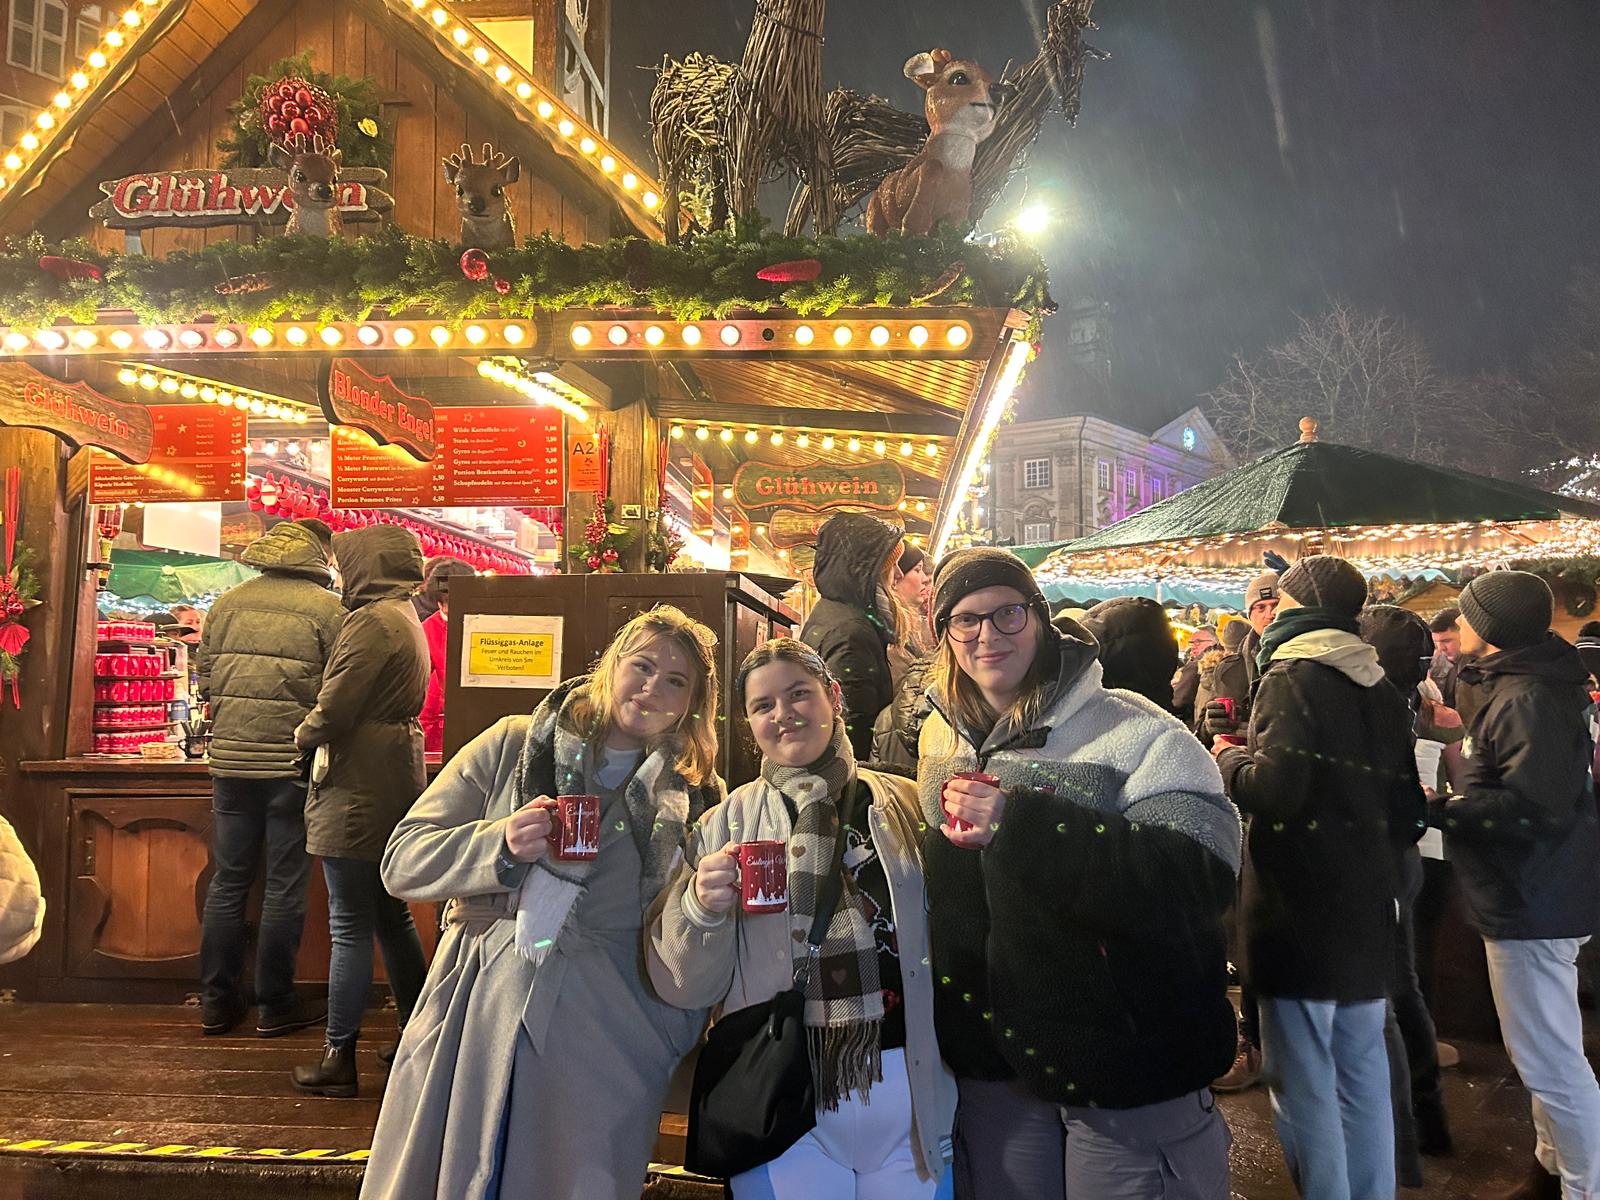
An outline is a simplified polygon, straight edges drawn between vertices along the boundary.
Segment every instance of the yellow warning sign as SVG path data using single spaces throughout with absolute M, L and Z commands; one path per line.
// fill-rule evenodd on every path
M 563 617 L 549 615 L 498 614 L 468 614 L 463 623 L 460 685 L 464 687 L 489 687 L 547 689 L 554 688 L 561 680 Z
M 478 676 L 528 676 L 547 677 L 552 673 L 555 638 L 549 634 L 527 634 L 478 632 L 469 637 L 467 651 L 468 673 Z

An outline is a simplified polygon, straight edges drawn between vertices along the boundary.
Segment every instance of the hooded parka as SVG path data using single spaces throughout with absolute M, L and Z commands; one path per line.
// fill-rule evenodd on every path
M 871 756 L 873 722 L 894 695 L 887 648 L 893 639 L 893 608 L 880 582 L 884 565 L 901 544 L 900 530 L 863 514 L 843 513 L 827 521 L 818 537 L 813 578 L 821 597 L 801 629 L 800 639 L 817 651 L 841 685 L 849 740 L 858 761 L 867 762 Z
M 201 696 L 210 701 L 213 730 L 208 766 L 213 777 L 260 779 L 293 778 L 300 774 L 294 731 L 316 702 L 326 666 L 345 616 L 339 598 L 332 592 L 328 553 L 315 532 L 297 522 L 282 521 L 246 548 L 240 560 L 263 573 L 223 593 L 210 609 L 195 659 Z
M 397 526 L 379 525 L 337 535 L 333 544 L 344 581 L 344 606 L 350 611 L 327 666 L 315 707 L 295 731 L 294 741 L 305 753 L 327 744 L 329 753 L 326 777 L 313 781 L 306 805 L 307 851 L 318 856 L 380 861 L 390 834 L 425 787 L 423 738 L 418 720 L 429 674 L 428 647 L 409 597 L 422 580 L 422 556 L 415 536 Z

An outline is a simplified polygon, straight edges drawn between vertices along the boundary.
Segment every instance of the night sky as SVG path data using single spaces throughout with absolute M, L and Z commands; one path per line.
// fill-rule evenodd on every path
M 1233 353 L 1254 354 L 1334 296 L 1399 315 L 1418 325 L 1447 369 L 1523 368 L 1537 352 L 1576 263 L 1600 263 L 1600 2 L 1584 0 L 1099 0 L 1091 42 L 1113 56 L 1089 67 L 1078 126 L 1047 126 L 1027 170 L 983 222 L 998 225 L 1028 199 L 1045 201 L 1057 216 L 1044 245 L 1057 298 L 1092 297 L 1112 305 L 1117 358 L 1110 416 L 1150 429 L 1179 413 L 1220 380 Z M 853 0 L 833 4 L 828 15 L 824 81 L 885 95 L 908 109 L 921 95 L 899 72 L 909 54 L 939 45 L 998 70 L 1032 55 L 1043 0 Z M 697 49 L 736 59 L 748 30 L 754 0 L 618 0 L 613 31 L 614 137 L 647 162 L 650 73 L 634 68 Z M 1086 407 L 1051 370 L 1050 341 L 1066 333 L 1057 321 L 1025 386 L 1066 412 Z

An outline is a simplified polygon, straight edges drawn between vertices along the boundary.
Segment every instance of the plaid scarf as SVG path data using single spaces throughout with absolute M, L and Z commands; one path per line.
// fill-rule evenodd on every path
M 854 1091 L 866 1102 L 872 1083 L 882 1079 L 879 1032 L 884 1013 L 875 940 L 863 910 L 862 897 L 847 873 L 817 961 L 805 975 L 804 1021 L 808 1032 L 809 1055 L 818 1105 L 832 1112 L 842 1099 Z M 795 814 L 790 840 L 791 864 L 805 864 L 806 869 L 789 869 L 788 892 L 791 927 L 798 932 L 794 963 L 797 974 L 808 958 L 806 943 L 827 873 L 834 863 L 835 840 L 841 835 L 837 800 L 856 780 L 856 766 L 843 720 L 835 718 L 832 741 L 821 759 L 805 768 L 784 767 L 763 759 L 762 780 L 793 802 Z

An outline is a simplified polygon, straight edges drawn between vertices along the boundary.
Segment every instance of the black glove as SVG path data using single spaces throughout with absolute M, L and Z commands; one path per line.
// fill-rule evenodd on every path
M 1226 705 L 1217 699 L 1207 703 L 1203 711 L 1202 729 L 1209 739 L 1213 739 L 1219 735 L 1235 735 L 1240 727 L 1240 722 L 1230 716 Z

